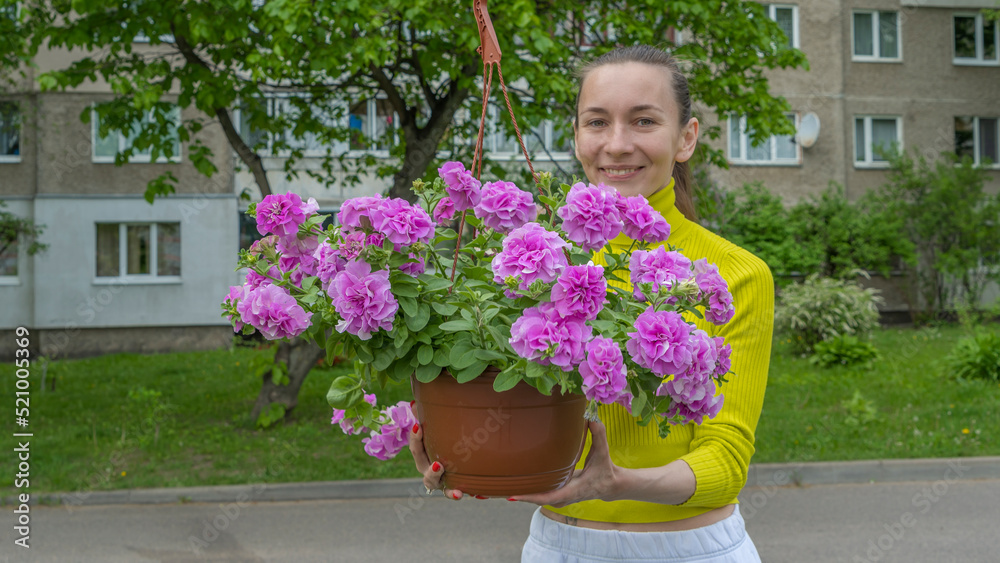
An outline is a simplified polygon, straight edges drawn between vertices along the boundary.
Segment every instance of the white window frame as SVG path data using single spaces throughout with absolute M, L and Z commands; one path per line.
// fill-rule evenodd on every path
M 851 41 L 852 61 L 861 62 L 886 62 L 893 63 L 902 62 L 903 58 L 902 47 L 902 17 L 898 11 L 890 10 L 852 10 L 851 15 Z M 896 14 L 896 31 L 897 57 L 886 57 L 881 55 L 881 40 L 880 36 L 881 26 L 881 12 L 891 12 Z M 856 44 L 855 14 L 869 14 L 872 18 L 872 29 L 873 55 L 860 55 L 855 52 Z
M 366 103 L 368 127 L 369 131 L 362 131 L 368 139 L 375 139 L 378 116 L 377 100 L 384 100 L 388 98 L 383 94 L 366 99 Z M 391 149 L 350 149 L 350 139 L 348 139 L 346 156 L 350 158 L 358 158 L 369 155 L 379 158 L 389 158 Z M 395 146 L 399 144 L 399 129 L 396 125 L 391 129 L 392 137 L 391 146 Z M 393 120 L 394 124 L 399 124 L 399 115 L 393 110 Z M 349 111 L 346 114 L 348 121 L 350 117 L 349 108 L 345 108 Z
M 0 100 L 0 103 L 9 103 L 13 104 L 20 122 L 18 126 L 18 139 L 22 146 L 19 150 L 19 154 L 15 155 L 4 155 L 0 154 L 0 164 L 11 163 L 18 163 L 22 162 L 23 148 L 23 122 L 20 118 L 21 113 L 20 109 L 15 102 L 6 100 Z
M 102 164 L 115 162 L 117 155 L 113 156 L 97 155 L 97 148 L 99 137 L 100 120 L 96 108 L 91 108 L 91 132 L 92 162 Z M 128 158 L 128 164 L 169 163 L 177 163 L 182 162 L 183 144 L 178 137 L 178 152 L 169 157 L 160 155 L 154 162 L 150 154 L 134 153 Z M 118 136 L 118 148 L 117 153 L 123 152 L 129 148 L 128 136 L 123 131 L 112 131 L 111 134 Z M 177 111 L 176 126 L 180 126 L 180 107 L 175 105 Z M 148 115 L 152 116 L 152 109 Z
M 896 125 L 896 146 L 901 152 L 903 149 L 903 121 L 901 116 L 895 115 L 855 115 L 852 119 L 852 124 L 853 148 L 852 157 L 855 168 L 888 168 L 890 163 L 883 161 L 878 161 L 874 160 L 874 148 L 872 144 L 872 119 L 891 119 L 895 121 Z M 865 160 L 857 160 L 857 119 L 863 119 L 865 151 Z
M 159 255 L 158 240 L 158 223 L 176 223 L 180 229 L 180 221 L 161 220 L 148 222 L 120 222 L 106 221 L 95 222 L 95 232 L 94 246 L 95 250 L 94 269 L 94 285 L 105 285 L 126 282 L 130 284 L 168 284 L 181 283 L 184 270 L 182 260 L 181 275 L 158 275 L 158 259 Z M 96 270 L 97 250 L 96 228 L 97 224 L 117 224 L 119 228 L 119 267 L 117 276 L 98 276 Z M 127 274 L 128 246 L 127 228 L 131 226 L 150 226 L 149 274 Z
M 508 117 L 506 107 L 500 107 L 491 104 L 488 109 L 483 150 L 488 159 L 502 161 L 523 158 L 523 153 L 518 145 L 515 151 L 503 151 L 497 149 L 501 138 L 505 133 L 500 126 L 500 116 Z M 542 143 L 545 150 L 536 151 L 533 157 L 533 161 L 543 161 L 547 162 L 560 161 L 568 161 L 573 158 L 572 147 L 570 151 L 555 151 L 553 145 L 556 139 L 556 134 L 554 124 L 550 119 L 542 121 L 543 135 Z M 526 147 L 528 144 L 527 139 L 532 133 L 523 128 L 524 123 L 518 123 Z M 516 140 L 516 136 L 512 137 Z
M 1000 117 L 982 116 L 956 116 L 972 119 L 973 137 L 973 160 L 975 166 L 983 166 L 992 169 L 1000 169 L 1000 159 L 987 166 L 982 163 L 981 156 L 980 119 L 993 119 L 997 121 L 997 128 L 1000 129 Z M 997 131 L 998 135 L 998 139 L 1000 139 L 1000 131 Z
M 952 15 L 952 39 L 953 65 L 962 66 L 1000 66 L 1000 22 L 993 20 L 994 36 L 997 40 L 994 51 L 994 59 L 984 59 L 983 14 L 982 12 L 975 13 L 971 12 L 957 12 Z M 958 57 L 955 47 L 957 32 L 955 21 L 957 17 L 975 18 L 975 31 L 976 53 L 975 58 L 963 57 Z
M 793 37 L 788 39 L 791 39 L 792 47 L 796 49 L 800 48 L 799 14 L 799 9 L 798 5 L 792 4 L 766 4 L 769 19 L 776 22 L 776 10 L 779 8 L 792 10 L 792 17 Z
M 747 166 L 800 166 L 802 162 L 802 146 L 794 139 L 794 135 L 791 136 L 796 148 L 796 158 L 777 158 L 777 143 L 778 139 L 776 135 L 772 135 L 768 138 L 771 145 L 771 158 L 767 160 L 748 160 L 746 157 L 752 145 L 747 129 L 747 120 L 745 115 L 741 116 L 732 115 L 728 118 L 727 129 L 727 142 L 728 160 L 732 165 Z M 740 154 L 733 156 L 732 151 L 732 139 L 728 136 L 732 135 L 733 119 L 738 120 L 740 135 Z M 799 115 L 795 113 L 785 113 L 787 117 L 791 118 L 797 130 L 799 124 Z

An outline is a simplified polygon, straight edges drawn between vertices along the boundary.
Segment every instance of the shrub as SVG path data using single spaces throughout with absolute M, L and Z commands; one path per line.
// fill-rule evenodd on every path
M 872 401 L 865 398 L 859 390 L 855 389 L 852 397 L 841 402 L 841 407 L 846 411 L 846 415 L 843 421 L 846 426 L 858 426 L 867 424 L 876 420 L 877 416 L 877 409 Z
M 844 335 L 853 335 L 867 338 L 878 324 L 879 314 L 876 306 L 881 300 L 876 290 L 863 288 L 851 281 L 811 276 L 802 283 L 793 285 L 782 290 L 776 310 L 775 327 L 789 335 L 797 352 L 804 354 L 811 353 L 817 343 Z
M 869 363 L 878 357 L 877 349 L 869 342 L 852 335 L 842 335 L 831 339 L 819 342 L 814 347 L 815 355 L 809 359 L 811 363 L 825 367 L 830 367 L 835 365 L 850 366 Z
M 981 331 L 976 335 L 960 339 L 946 361 L 949 368 L 955 376 L 965 379 L 978 378 L 1000 383 L 1000 333 Z

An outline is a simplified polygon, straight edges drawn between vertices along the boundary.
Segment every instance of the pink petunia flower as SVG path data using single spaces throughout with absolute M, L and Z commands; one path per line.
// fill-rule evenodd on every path
M 592 337 L 592 330 L 580 317 L 561 318 L 550 303 L 541 303 L 536 307 L 530 307 L 512 324 L 510 343 L 515 352 L 522 357 L 542 365 L 556 365 L 564 371 L 570 371 L 584 360 L 584 346 Z
M 265 197 L 256 207 L 256 219 L 258 231 L 263 235 L 274 234 L 281 238 L 292 239 L 297 236 L 299 226 L 305 222 L 308 217 L 317 211 L 319 207 L 314 198 L 310 198 L 307 202 L 303 202 L 300 196 L 294 193 L 285 194 L 271 194 Z
M 425 210 L 419 206 L 412 205 L 404 199 L 392 198 L 383 201 L 381 205 L 370 210 L 370 219 L 373 228 L 384 235 L 388 240 L 397 245 L 408 246 L 418 242 L 428 243 L 434 235 L 435 224 Z
M 385 270 L 371 271 L 371 266 L 363 261 L 350 261 L 332 280 L 329 293 L 335 310 L 342 320 L 335 327 L 340 332 L 349 332 L 364 340 L 370 339 L 372 333 L 381 329 L 388 331 L 392 329 L 394 316 L 398 308 L 398 303 L 391 290 L 391 285 L 388 278 L 389 272 Z
M 565 205 L 560 208 L 557 213 L 563 220 L 562 228 L 566 233 L 568 239 L 587 251 L 599 250 L 610 240 L 616 237 L 621 233 L 623 226 L 619 211 L 615 204 L 619 196 L 616 191 L 602 184 L 596 185 L 586 185 L 581 182 L 572 186 L 567 196 Z
M 583 265 L 566 267 L 556 281 L 551 291 L 551 300 L 557 311 L 562 317 L 579 316 L 587 320 L 594 320 L 607 302 L 607 284 L 603 274 L 604 270 L 602 266 Z
M 587 400 L 595 400 L 604 404 L 611 404 L 619 400 L 627 387 L 626 372 L 624 361 L 620 347 L 611 338 L 599 336 L 591 340 L 586 346 L 586 360 L 578 366 L 583 382 L 582 387 Z
M 635 322 L 636 332 L 626 333 L 630 337 L 626 344 L 626 349 L 636 363 L 658 375 L 663 376 L 683 373 L 688 370 L 692 362 L 692 355 L 688 341 L 692 328 L 679 313 L 671 311 L 656 311 L 651 307 L 638 316 Z
M 668 289 L 672 288 L 676 282 L 688 279 L 692 276 L 690 260 L 679 252 L 669 251 L 662 247 L 658 247 L 650 251 L 638 250 L 633 253 L 630 259 L 630 279 L 633 286 L 633 294 L 636 299 L 642 301 L 650 301 L 661 287 Z M 651 283 L 654 295 L 645 296 L 639 286 L 640 283 Z
M 670 226 L 660 213 L 653 208 L 642 195 L 628 197 L 620 197 L 616 203 L 624 225 L 623 231 L 630 239 L 650 242 L 659 242 L 668 240 L 671 231 Z
M 705 319 L 713 324 L 720 325 L 728 323 L 735 314 L 735 310 L 726 280 L 720 274 L 718 268 L 715 264 L 710 264 L 703 258 L 694 262 L 695 280 L 701 292 L 703 298 L 708 298 L 708 306 L 705 311 Z
M 537 223 L 529 223 L 511 232 L 504 240 L 501 252 L 496 255 L 492 261 L 495 282 L 504 284 L 506 277 L 515 276 L 520 279 L 519 289 L 526 290 L 536 280 L 552 283 L 569 264 L 563 250 L 571 246 L 555 233 L 547 230 Z
M 474 207 L 475 217 L 482 219 L 484 225 L 498 232 L 509 233 L 532 221 L 537 217 L 538 211 L 531 194 L 520 189 L 512 182 L 497 181 L 488 183 L 483 186 L 481 199 Z
M 285 338 L 294 338 L 306 330 L 311 324 L 310 320 L 313 313 L 307 313 L 289 293 L 279 286 L 267 283 L 247 292 L 246 296 L 237 306 L 237 311 L 244 322 L 254 327 L 270 340 Z
M 463 163 L 451 161 L 445 163 L 438 169 L 438 173 L 445 183 L 445 189 L 453 204 L 456 211 L 464 211 L 473 207 L 480 202 L 482 185 L 480 181 L 473 176 L 472 172 L 465 169 Z

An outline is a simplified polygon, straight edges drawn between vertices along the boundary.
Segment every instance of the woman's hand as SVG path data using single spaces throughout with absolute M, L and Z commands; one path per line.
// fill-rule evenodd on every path
M 589 428 L 592 439 L 591 447 L 582 470 L 578 470 L 566 485 L 554 491 L 543 493 L 515 496 L 508 499 L 528 502 L 540 505 L 549 505 L 557 508 L 585 500 L 614 500 L 618 477 L 621 469 L 611 461 L 605 427 L 600 421 L 590 421 Z
M 462 499 L 463 492 L 456 489 L 444 489 L 441 480 L 444 473 L 444 466 L 438 461 L 431 463 L 424 447 L 422 429 L 419 425 L 415 424 L 409 436 L 409 447 L 417 468 L 423 475 L 423 483 L 427 491 L 432 491 L 436 489 L 442 489 L 446 498 L 457 500 Z

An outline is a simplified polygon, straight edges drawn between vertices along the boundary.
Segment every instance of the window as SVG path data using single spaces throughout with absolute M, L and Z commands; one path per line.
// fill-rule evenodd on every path
M 15 163 L 21 161 L 20 152 L 20 132 L 21 126 L 20 117 L 20 113 L 16 104 L 12 102 L 6 102 L 0 101 L 0 163 Z
M 798 6 L 794 5 L 774 4 L 770 4 L 766 6 L 768 11 L 768 17 L 777 23 L 784 32 L 788 39 L 787 46 L 794 48 L 799 48 L 798 19 Z
M 800 163 L 799 145 L 795 142 L 793 135 L 773 135 L 764 142 L 756 146 L 752 145 L 751 137 L 754 131 L 748 130 L 745 116 L 741 117 L 731 116 L 729 120 L 729 161 L 736 164 L 775 165 L 796 165 Z M 797 125 L 796 114 L 786 114 L 793 125 Z
M 1000 131 L 998 129 L 999 119 L 995 117 L 991 118 L 977 117 L 955 117 L 955 153 L 961 157 L 967 156 L 972 157 L 976 165 L 991 166 L 995 167 L 1000 166 Z
M 900 117 L 864 116 L 857 116 L 855 120 L 855 167 L 879 167 L 888 165 L 888 161 L 882 153 L 902 144 L 901 127 L 902 123 Z
M 0 282 L 4 281 L 3 278 L 16 278 L 18 275 L 18 242 L 16 239 L 8 243 L 0 242 Z
M 156 118 L 152 112 L 148 113 L 126 133 L 119 131 L 110 133 L 105 137 L 100 136 L 100 120 L 96 111 L 92 111 L 92 141 L 93 151 L 92 160 L 96 163 L 113 163 L 119 153 L 123 152 L 132 146 L 142 128 L 152 123 Z M 173 126 L 169 128 L 173 145 L 171 150 L 172 154 L 169 158 L 162 155 L 155 162 L 179 162 L 181 157 L 179 136 L 177 130 L 180 120 L 180 108 L 175 106 L 168 115 L 168 119 L 172 120 Z M 138 163 L 147 163 L 152 162 L 152 149 L 148 147 L 143 149 L 135 149 L 129 158 L 129 162 Z
M 387 99 L 376 98 L 364 100 L 357 102 L 350 107 L 349 114 L 350 141 L 349 146 L 350 150 L 365 151 L 379 151 L 386 152 L 397 142 L 396 135 L 396 124 L 398 118 Z
M 518 123 L 525 147 L 533 159 L 544 160 L 556 159 L 568 159 L 571 151 L 570 144 L 572 137 L 571 124 L 566 124 L 561 130 L 552 120 L 544 120 L 541 124 L 527 130 L 522 122 Z M 510 118 L 506 107 L 491 106 L 488 112 L 483 150 L 493 159 L 498 160 L 523 158 L 523 154 L 515 133 L 508 134 L 504 126 L 504 122 L 509 122 Z
M 135 279 L 178 278 L 181 272 L 180 247 L 180 223 L 97 223 L 96 274 L 97 278 L 110 277 L 118 278 L 125 277 Z
M 901 60 L 900 47 L 899 17 L 897 12 L 889 11 L 854 11 L 853 16 L 853 60 L 860 61 L 896 61 Z
M 984 18 L 982 13 L 976 14 L 955 14 L 954 19 L 954 64 L 965 65 L 975 65 L 980 64 L 995 65 L 1000 64 L 998 57 L 998 22 Z

